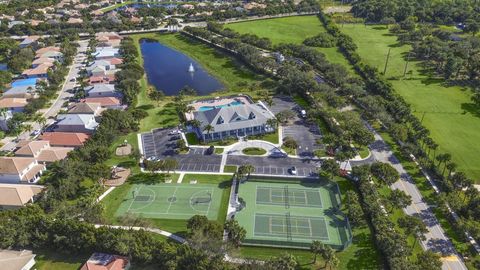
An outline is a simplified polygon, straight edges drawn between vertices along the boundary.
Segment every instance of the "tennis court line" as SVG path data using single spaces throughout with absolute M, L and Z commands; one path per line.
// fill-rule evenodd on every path
M 211 193 L 211 199 L 209 203 L 209 205 L 207 209 L 206 215 L 208 216 L 209 211 L 213 200 L 213 195 L 214 191 L 212 187 L 211 191 L 210 195 Z
M 168 214 L 169 210 L 170 209 L 173 202 L 174 201 L 170 202 L 169 207 L 168 206 L 167 210 L 165 214 Z M 178 187 L 176 187 L 174 192 L 173 193 L 171 197 L 175 197 L 175 195 L 178 189 Z

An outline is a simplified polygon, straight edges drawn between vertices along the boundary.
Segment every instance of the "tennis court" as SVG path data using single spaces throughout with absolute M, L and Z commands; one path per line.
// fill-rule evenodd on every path
M 133 185 L 116 212 L 116 216 L 120 216 L 129 213 L 140 215 L 147 218 L 172 219 L 187 219 L 195 215 L 203 215 L 212 220 L 217 219 L 221 201 L 222 191 L 217 185 L 203 184 L 168 184 L 147 185 Z
M 240 184 L 238 191 L 239 201 L 244 201 L 244 208 L 236 213 L 235 217 L 241 226 L 245 228 L 247 233 L 244 245 L 270 246 L 292 248 L 308 248 L 313 240 L 319 240 L 338 249 L 344 249 L 351 241 L 351 232 L 346 218 L 339 209 L 340 203 L 340 194 L 336 184 L 328 181 L 289 179 L 277 179 L 251 178 L 247 182 Z

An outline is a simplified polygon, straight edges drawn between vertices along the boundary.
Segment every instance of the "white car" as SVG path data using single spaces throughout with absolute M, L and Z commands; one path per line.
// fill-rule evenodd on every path
M 179 130 L 173 130 L 169 132 L 168 135 L 176 135 L 181 134 L 181 131 Z
M 290 173 L 293 175 L 297 175 L 297 171 L 295 166 L 294 166 L 290 169 Z

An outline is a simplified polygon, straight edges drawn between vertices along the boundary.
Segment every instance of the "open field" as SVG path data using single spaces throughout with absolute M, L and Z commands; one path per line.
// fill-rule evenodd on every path
M 296 16 L 292 17 L 288 17 L 246 22 L 234 23 L 226 25 L 227 28 L 230 28 L 240 33 L 246 33 L 255 34 L 261 37 L 266 37 L 270 39 L 274 45 L 282 43 L 290 43 L 301 44 L 306 38 L 314 36 L 325 31 L 324 27 L 316 16 Z M 333 63 L 341 64 L 351 70 L 350 65 L 336 47 L 331 48 L 316 48 L 326 55 L 327 60 Z
M 480 149 L 480 113 L 473 105 L 470 99 L 471 94 L 470 90 L 459 86 L 447 87 L 442 84 L 443 80 L 438 78 L 432 78 L 425 74 L 419 62 L 411 62 L 408 67 L 408 73 L 405 78 L 402 77 L 405 64 L 404 56 L 409 52 L 410 46 L 399 46 L 396 40 L 383 26 L 367 26 L 356 24 L 346 24 L 341 30 L 353 38 L 358 47 L 358 52 L 365 62 L 383 71 L 388 50 L 391 49 L 390 59 L 387 67 L 386 76 L 392 84 L 395 90 L 411 105 L 415 114 L 430 131 L 432 137 L 439 145 L 439 152 L 445 151 L 452 154 L 452 159 L 458 166 L 458 170 L 463 171 L 477 182 L 480 182 L 480 157 L 478 153 Z

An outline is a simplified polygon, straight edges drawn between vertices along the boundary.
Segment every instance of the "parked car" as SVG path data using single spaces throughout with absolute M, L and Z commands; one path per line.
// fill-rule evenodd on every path
M 215 148 L 212 144 L 205 152 L 205 155 L 212 155 L 214 152 Z
M 297 171 L 295 166 L 294 166 L 290 168 L 290 173 L 293 175 L 297 175 Z
M 181 139 L 181 137 L 177 135 L 175 135 L 171 137 L 170 136 L 169 141 L 175 141 Z
M 177 129 L 175 130 L 173 130 L 168 133 L 168 135 L 177 135 L 181 134 L 181 131 Z

